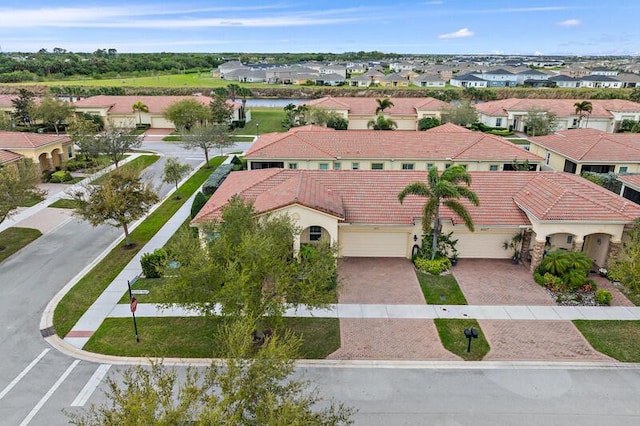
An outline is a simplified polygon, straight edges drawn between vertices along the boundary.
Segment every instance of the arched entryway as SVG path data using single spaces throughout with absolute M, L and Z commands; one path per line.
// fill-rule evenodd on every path
M 44 171 L 51 170 L 52 166 L 49 158 L 47 154 L 48 153 L 41 153 L 38 158 L 38 162 L 40 166 L 40 170 L 44 172 Z
M 51 151 L 51 158 L 52 168 L 60 167 L 62 163 L 62 153 L 60 149 L 57 148 Z

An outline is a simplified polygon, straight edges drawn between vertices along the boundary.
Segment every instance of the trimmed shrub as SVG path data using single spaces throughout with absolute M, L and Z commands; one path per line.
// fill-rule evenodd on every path
M 61 183 L 69 181 L 73 179 L 73 178 L 69 172 L 65 170 L 61 170 L 55 172 L 51 174 L 49 181 L 51 183 Z
M 600 305 L 609 305 L 611 304 L 612 296 L 610 292 L 606 290 L 602 289 L 596 291 L 594 296 L 595 298 L 596 303 Z
M 420 270 L 428 273 L 434 275 L 438 275 L 446 271 L 451 268 L 451 261 L 447 258 L 437 258 L 433 260 L 425 258 L 420 257 L 415 259 L 415 266 Z
M 199 191 L 194 198 L 194 200 L 191 209 L 191 218 L 193 219 L 198 213 L 206 203 L 208 201 L 208 197 L 205 195 L 200 191 Z
M 150 253 L 146 253 L 142 255 L 140 260 L 142 269 L 142 272 L 146 278 L 158 278 L 162 277 L 164 267 L 165 267 L 167 259 L 167 254 L 165 250 L 161 249 L 157 249 Z
M 218 166 L 216 170 L 212 172 L 203 185 L 202 191 L 205 195 L 209 195 L 213 194 L 226 178 L 233 168 L 233 164 L 223 164 Z

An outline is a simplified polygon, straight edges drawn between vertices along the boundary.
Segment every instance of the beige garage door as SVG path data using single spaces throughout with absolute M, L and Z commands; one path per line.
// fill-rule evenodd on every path
M 347 257 L 407 257 L 407 251 L 409 234 L 406 232 L 391 232 L 375 231 L 374 230 L 357 232 L 353 231 L 342 231 L 339 236 L 340 250 L 341 255 Z
M 152 117 L 151 122 L 151 127 L 154 128 L 175 128 L 174 124 L 170 121 L 164 118 L 156 117 Z
M 510 258 L 513 253 L 511 249 L 505 251 L 503 247 L 503 242 L 508 241 L 517 233 L 517 230 L 490 230 L 484 231 L 476 229 L 476 232 L 454 232 L 454 238 L 458 239 L 457 249 L 461 258 Z

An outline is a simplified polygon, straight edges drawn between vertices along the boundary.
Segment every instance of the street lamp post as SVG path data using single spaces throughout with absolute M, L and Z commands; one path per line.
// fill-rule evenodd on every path
M 256 122 L 256 137 L 260 136 L 259 135 L 259 122 Z

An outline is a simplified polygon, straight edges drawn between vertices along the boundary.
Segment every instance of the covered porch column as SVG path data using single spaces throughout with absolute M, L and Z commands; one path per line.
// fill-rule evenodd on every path
M 619 253 L 622 247 L 622 241 L 620 240 L 616 240 L 612 239 L 609 241 L 609 245 L 606 258 L 606 262 L 605 264 L 608 268 L 612 261 L 614 261 L 617 256 Z
M 534 241 L 531 259 L 530 270 L 533 272 L 540 264 L 544 255 L 544 251 L 545 247 L 546 239 L 539 240 L 537 235 Z

